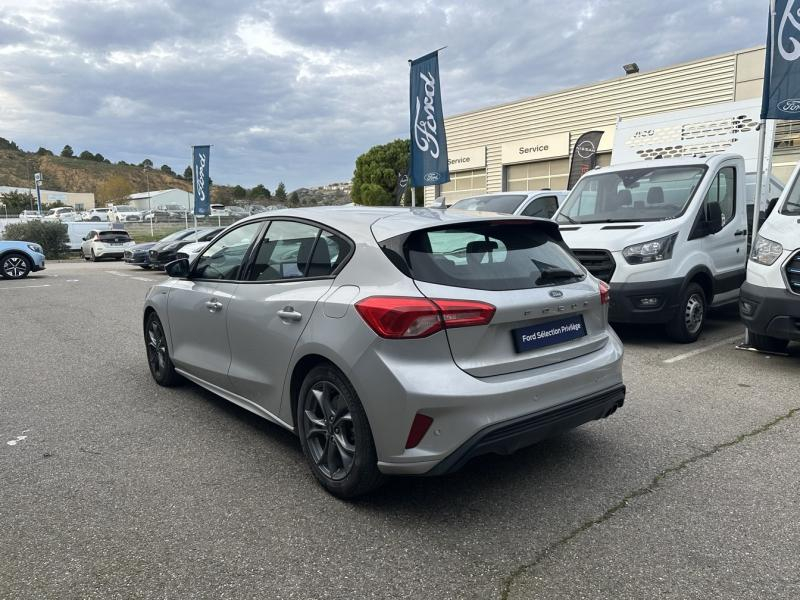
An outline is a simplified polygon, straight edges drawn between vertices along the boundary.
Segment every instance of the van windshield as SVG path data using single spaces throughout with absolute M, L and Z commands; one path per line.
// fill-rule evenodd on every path
M 792 189 L 789 192 L 783 204 L 780 208 L 780 214 L 791 216 L 800 216 L 800 177 L 795 179 Z
M 675 218 L 683 213 L 706 170 L 705 166 L 680 166 L 633 169 L 596 174 L 582 178 L 566 200 L 556 219 L 560 223 L 601 223 L 643 221 L 657 221 Z

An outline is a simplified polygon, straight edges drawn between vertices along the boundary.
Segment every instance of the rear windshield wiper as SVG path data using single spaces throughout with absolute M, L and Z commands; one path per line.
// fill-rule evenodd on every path
M 540 272 L 540 276 L 536 281 L 537 285 L 543 284 L 549 282 L 579 278 L 583 275 L 580 274 L 567 269 L 554 268 L 552 269 L 545 269 Z

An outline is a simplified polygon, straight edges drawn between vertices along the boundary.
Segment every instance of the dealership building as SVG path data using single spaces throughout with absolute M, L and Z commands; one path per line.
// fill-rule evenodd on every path
M 484 193 L 566 188 L 572 147 L 581 134 L 593 130 L 604 131 L 598 149 L 598 166 L 610 164 L 616 120 L 714 104 L 751 99 L 761 96 L 766 49 L 762 47 L 738 51 L 646 72 L 637 72 L 614 79 L 485 108 L 445 118 L 451 181 L 445 184 L 425 187 L 425 203 L 432 203 L 437 196 L 444 196 L 448 204 L 462 198 Z M 785 182 L 800 157 L 800 125 L 778 121 L 772 167 L 773 174 Z

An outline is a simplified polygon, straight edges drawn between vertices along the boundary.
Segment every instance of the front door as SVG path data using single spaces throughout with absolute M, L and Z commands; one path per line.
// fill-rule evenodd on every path
M 168 300 L 168 313 L 172 344 L 172 357 L 177 367 L 207 382 L 226 389 L 230 387 L 227 375 L 231 356 L 226 323 L 231 296 L 228 286 L 236 280 L 249 248 L 263 224 L 262 222 L 251 222 L 230 231 L 203 252 L 196 262 L 188 279 L 176 281 L 171 288 Z
M 283 387 L 295 346 L 309 321 L 318 301 L 331 287 L 334 273 L 349 251 L 349 244 L 341 237 L 307 223 L 287 220 L 273 220 L 253 256 L 246 280 L 237 286 L 228 315 L 228 329 L 232 358 L 229 373 L 234 392 L 275 415 L 279 413 Z

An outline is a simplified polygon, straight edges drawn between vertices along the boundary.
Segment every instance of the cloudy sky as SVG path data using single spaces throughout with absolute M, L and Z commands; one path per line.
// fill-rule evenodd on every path
M 375 144 L 408 135 L 408 59 L 445 45 L 440 61 L 445 115 L 622 75 L 621 65 L 634 60 L 645 70 L 764 43 L 768 0 L 462 0 L 369 2 L 364 0 L 135 0 L 0 0 L 0 135 L 34 151 L 40 144 L 57 152 L 66 144 L 100 153 L 114 161 L 140 162 L 146 157 L 182 172 L 189 162 L 190 144 L 212 143 L 211 176 L 218 183 L 264 184 L 272 190 L 281 179 L 289 189 L 350 179 L 356 156 Z

